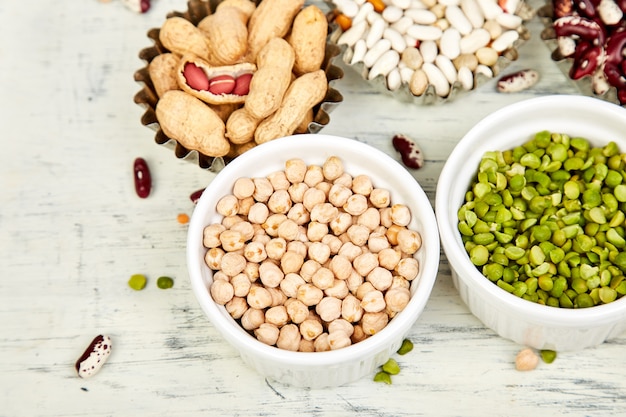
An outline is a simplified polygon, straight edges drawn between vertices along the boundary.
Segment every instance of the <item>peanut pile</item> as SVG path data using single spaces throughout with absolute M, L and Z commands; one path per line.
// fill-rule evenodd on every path
M 392 202 L 388 190 L 375 187 L 367 175 L 352 176 L 344 170 L 343 161 L 332 155 L 321 165 L 308 165 L 298 157 L 285 161 L 284 170 L 262 177 L 236 179 L 231 194 L 222 197 L 217 203 L 216 210 L 223 218 L 221 222 L 206 226 L 203 233 L 206 265 L 215 272 L 209 290 L 214 301 L 223 306 L 241 326 L 263 343 L 292 351 L 315 352 L 339 349 L 361 341 L 381 331 L 395 315 L 404 309 L 411 298 L 410 283 L 418 277 L 419 263 L 413 255 L 422 247 L 421 233 L 409 228 L 412 214 L 406 205 Z
M 250 0 L 224 0 L 217 5 L 215 12 L 202 19 L 197 26 L 182 17 L 175 16 L 167 18 L 159 32 L 159 39 L 167 51 L 155 57 L 148 66 L 149 75 L 159 99 L 155 110 L 157 119 L 164 134 L 173 139 L 189 150 L 195 150 L 209 157 L 234 157 L 259 144 L 287 135 L 306 132 L 313 117 L 313 108 L 323 100 L 328 90 L 328 81 L 322 66 L 324 59 L 328 26 L 324 13 L 316 6 L 304 6 L 304 0 L 265 0 L 257 4 Z

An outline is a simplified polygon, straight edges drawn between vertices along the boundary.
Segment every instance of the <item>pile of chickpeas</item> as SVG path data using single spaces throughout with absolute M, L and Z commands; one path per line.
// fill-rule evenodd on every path
M 205 263 L 215 272 L 209 290 L 214 301 L 223 306 L 241 326 L 263 343 L 292 351 L 315 352 L 339 349 L 361 341 L 381 331 L 393 317 L 405 308 L 411 298 L 410 283 L 418 277 L 419 264 L 413 255 L 420 249 L 422 242 L 420 233 L 409 228 L 411 213 L 407 205 L 391 202 L 389 190 L 375 187 L 368 175 L 351 175 L 345 171 L 340 157 L 329 156 L 322 165 L 308 165 L 300 158 L 286 160 L 284 168 L 265 177 L 237 178 L 230 193 L 217 201 L 216 210 L 223 217 L 221 222 L 208 225 L 204 228 L 203 243 L 206 248 Z

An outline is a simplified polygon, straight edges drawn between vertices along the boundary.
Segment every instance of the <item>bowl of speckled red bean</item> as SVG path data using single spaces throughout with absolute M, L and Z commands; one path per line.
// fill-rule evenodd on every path
M 626 215 L 626 108 L 600 99 L 575 95 L 554 95 L 525 100 L 505 107 L 489 115 L 474 126 L 460 139 L 443 168 L 436 191 L 436 210 L 442 245 L 452 271 L 453 281 L 468 309 L 488 327 L 501 336 L 523 345 L 542 350 L 573 351 L 601 344 L 626 330 L 626 279 Z
M 423 311 L 435 281 L 439 265 L 439 238 L 433 209 L 424 191 L 408 171 L 391 157 L 371 146 L 351 139 L 320 134 L 303 134 L 296 137 L 280 138 L 252 149 L 231 162 L 211 181 L 199 200 L 190 221 L 187 245 L 187 261 L 193 291 L 202 309 L 216 330 L 239 351 L 243 361 L 264 377 L 293 386 L 322 387 L 344 385 L 374 372 L 396 353 Z

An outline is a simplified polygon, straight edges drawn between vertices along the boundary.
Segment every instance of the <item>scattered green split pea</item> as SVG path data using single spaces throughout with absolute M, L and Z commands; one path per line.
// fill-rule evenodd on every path
M 376 382 L 383 382 L 387 384 L 392 384 L 391 376 L 399 374 L 400 370 L 400 366 L 396 360 L 390 357 L 387 362 L 381 366 L 381 370 L 375 374 L 373 380 Z M 400 355 L 404 355 L 412 350 L 414 346 L 412 342 L 408 339 L 404 339 L 400 347 L 397 352 Z

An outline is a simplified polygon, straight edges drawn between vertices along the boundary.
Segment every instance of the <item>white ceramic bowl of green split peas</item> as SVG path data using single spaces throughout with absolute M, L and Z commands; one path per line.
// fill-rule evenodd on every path
M 600 344 L 626 331 L 626 283 L 623 278 L 626 267 L 625 215 L 626 202 L 626 108 L 594 98 L 568 95 L 556 95 L 529 99 L 509 105 L 489 115 L 468 131 L 453 150 L 441 173 L 436 192 L 436 212 L 442 246 L 451 267 L 454 283 L 469 310 L 487 326 L 503 337 L 532 348 L 560 351 L 574 351 Z
M 187 262 L 193 291 L 202 309 L 214 327 L 240 354 L 243 361 L 265 378 L 293 386 L 316 388 L 343 385 L 364 377 L 373 377 L 387 360 L 395 355 L 425 307 L 437 275 L 440 257 L 440 242 L 433 208 L 422 188 L 405 168 L 385 153 L 357 140 L 319 134 L 304 134 L 277 139 L 253 148 L 231 162 L 210 182 L 198 201 L 190 222 L 187 243 Z M 340 217 L 367 228 L 367 241 L 342 229 Z M 381 229 L 364 217 L 364 213 L 351 204 L 367 202 L 369 213 L 378 212 Z M 404 253 L 401 261 L 394 250 L 384 252 L 385 240 Z M 396 301 L 384 297 L 385 307 L 374 305 L 383 301 L 381 293 L 398 295 Z M 336 178 L 338 164 L 326 165 L 329 160 L 338 160 L 344 175 Z M 292 220 L 303 220 L 296 232 L 283 214 Z M 416 237 L 413 232 L 419 235 L 419 246 L 402 246 Z M 338 215 L 328 204 L 350 215 Z M 385 229 L 397 230 L 384 239 Z M 377 289 L 370 295 L 369 283 Z M 330 182 L 344 187 L 330 188 Z M 288 193 L 292 202 L 283 201 Z M 270 292 L 271 300 L 261 296 Z M 238 201 L 236 211 L 232 198 Z

